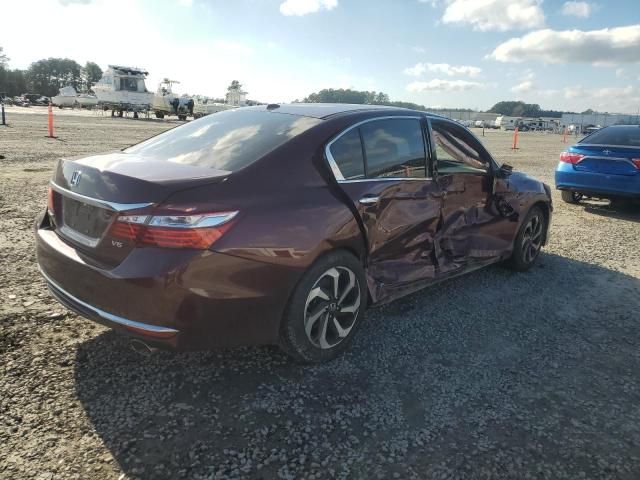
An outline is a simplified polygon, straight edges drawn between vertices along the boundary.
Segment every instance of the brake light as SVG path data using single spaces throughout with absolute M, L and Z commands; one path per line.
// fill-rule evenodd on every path
M 138 245 L 155 246 L 169 248 L 184 248 L 207 249 L 216 241 L 231 227 L 233 218 L 237 215 L 238 211 L 200 214 L 180 215 L 121 215 L 114 223 L 111 228 L 110 233 L 113 237 L 135 242 Z
M 560 155 L 560 161 L 566 163 L 572 164 L 576 164 L 585 157 L 585 155 L 569 152 L 562 152 Z
M 640 170 L 640 158 L 633 158 L 635 159 L 631 159 L 632 163 L 634 164 L 636 168 Z

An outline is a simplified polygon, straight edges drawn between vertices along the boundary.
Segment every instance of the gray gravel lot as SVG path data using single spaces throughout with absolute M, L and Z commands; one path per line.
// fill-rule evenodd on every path
M 32 221 L 46 203 L 45 189 L 56 157 L 118 149 L 175 125 L 167 121 L 115 119 L 94 115 L 57 115 L 57 140 L 46 139 L 46 116 L 10 113 L 11 126 L 0 128 L 0 262 L 0 479 L 250 478 L 385 478 L 640 479 L 640 262 L 639 257 L 640 213 L 595 202 L 578 206 L 564 205 L 556 194 L 551 240 L 535 269 L 519 275 L 497 265 L 426 290 L 370 312 L 349 353 L 328 365 L 296 366 L 274 347 L 245 348 L 186 354 L 159 353 L 147 358 L 133 352 L 123 337 L 72 314 L 51 299 L 35 267 Z M 496 157 L 553 185 L 553 170 L 563 145 L 558 135 L 520 134 L 520 150 L 510 150 L 511 134 L 489 130 L 483 140 Z

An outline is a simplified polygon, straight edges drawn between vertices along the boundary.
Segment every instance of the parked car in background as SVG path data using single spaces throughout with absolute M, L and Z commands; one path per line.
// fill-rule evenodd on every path
M 434 283 L 502 260 L 521 272 L 534 265 L 546 240 L 552 207 L 550 187 L 506 165 L 499 166 L 474 135 L 454 121 L 424 112 L 380 106 L 315 104 L 271 105 L 218 112 L 161 134 L 121 152 L 58 161 L 51 183 L 47 209 L 36 223 L 37 261 L 51 291 L 63 304 L 86 317 L 128 333 L 148 346 L 178 349 L 202 349 L 224 345 L 277 344 L 297 360 L 311 362 L 330 360 L 346 349 L 369 305 L 386 303 Z
M 569 203 L 578 203 L 584 196 L 616 200 L 620 198 L 640 198 L 640 125 L 615 125 L 599 129 L 588 135 L 562 153 L 555 174 L 556 188 L 562 190 L 562 199 Z

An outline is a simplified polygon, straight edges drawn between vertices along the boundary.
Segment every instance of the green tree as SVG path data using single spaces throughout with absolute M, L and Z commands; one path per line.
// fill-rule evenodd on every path
M 81 71 L 82 83 L 82 87 L 83 91 L 87 92 L 91 90 L 92 84 L 99 81 L 102 76 L 102 71 L 100 67 L 96 63 L 88 61 L 82 69 Z
M 237 80 L 233 80 L 229 86 L 228 89 L 228 91 L 241 91 L 242 89 L 242 84 Z
M 57 94 L 60 88 L 69 85 L 73 86 L 76 90 L 82 85 L 81 66 L 73 60 L 65 58 L 50 58 L 37 61 L 32 63 L 27 71 L 27 86 L 32 93 L 37 93 L 48 96 L 53 96 Z
M 3 47 L 0 47 L 0 68 L 4 68 L 3 69 L 7 67 L 9 58 L 7 56 L 4 52 L 3 49 Z

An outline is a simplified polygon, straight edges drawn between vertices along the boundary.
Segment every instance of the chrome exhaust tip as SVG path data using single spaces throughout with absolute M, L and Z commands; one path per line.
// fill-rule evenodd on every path
M 137 339 L 134 339 L 129 342 L 133 351 L 139 354 L 147 357 L 151 355 L 158 350 L 156 348 L 152 347 L 142 341 Z

